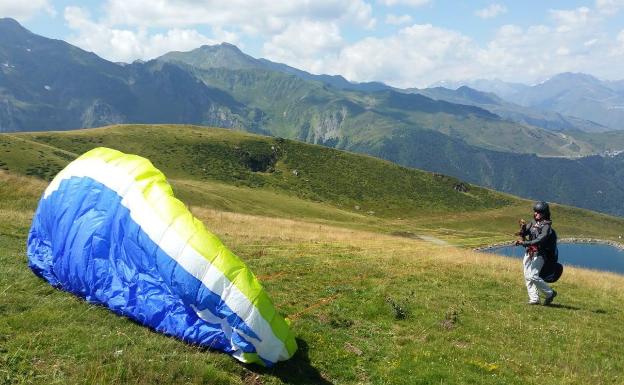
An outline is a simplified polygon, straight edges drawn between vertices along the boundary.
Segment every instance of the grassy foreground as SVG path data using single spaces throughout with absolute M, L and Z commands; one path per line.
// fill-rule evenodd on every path
M 229 181 L 221 170 L 209 179 L 187 172 L 175 162 L 156 158 L 171 180 L 178 197 L 190 205 L 192 212 L 250 266 L 266 288 L 280 312 L 291 319 L 300 349 L 293 359 L 268 369 L 240 364 L 227 355 L 192 346 L 164 336 L 51 287 L 28 270 L 25 247 L 30 222 L 38 200 L 47 183 L 41 176 L 47 167 L 35 168 L 37 162 L 15 149 L 37 153 L 43 164 L 63 166 L 75 154 L 69 146 L 82 143 L 51 134 L 46 144 L 29 137 L 3 137 L 5 151 L 0 158 L 11 171 L 0 173 L 0 384 L 441 384 L 623 384 L 624 362 L 620 357 L 624 343 L 624 276 L 569 268 L 555 287 L 561 293 L 553 307 L 528 307 L 519 261 L 470 251 L 465 247 L 509 239 L 518 216 L 526 216 L 531 202 L 474 188 L 473 208 L 460 209 L 463 201 L 457 202 L 451 192 L 437 202 L 437 209 L 411 206 L 396 193 L 395 204 L 402 209 L 382 215 L 353 207 L 366 199 L 379 210 L 385 205 L 366 195 L 335 196 L 308 176 L 310 187 L 304 195 L 295 187 L 304 181 L 267 172 L 248 173 L 238 168 L 237 182 Z M 563 206 L 553 207 L 559 235 L 615 238 L 624 232 L 623 220 Z M 305 163 L 281 158 L 282 175 L 292 175 L 292 166 L 306 174 Z M 479 194 L 494 194 L 496 204 L 479 206 Z M 427 186 L 440 181 L 441 177 L 418 174 Z M 430 188 L 443 190 L 444 182 Z M 125 147 L 138 144 L 126 139 Z
M 621 384 L 624 367 L 620 352 L 624 342 L 624 277 L 569 268 L 556 287 L 560 294 L 554 307 L 527 307 L 520 266 L 517 261 L 402 237 L 299 220 L 243 214 L 193 206 L 192 211 L 249 265 L 268 290 L 279 310 L 291 319 L 301 348 L 294 358 L 270 369 L 241 365 L 228 356 L 189 345 L 150 331 L 101 307 L 91 305 L 67 293 L 57 291 L 28 271 L 25 250 L 25 239 L 36 202 L 45 184 L 37 179 L 2 173 L 0 177 L 0 250 L 0 382 L 4 384 L 36 383 L 55 384 L 170 384 L 324 384 L 437 384 L 441 383 L 508 384 L 554 383 L 559 384 Z

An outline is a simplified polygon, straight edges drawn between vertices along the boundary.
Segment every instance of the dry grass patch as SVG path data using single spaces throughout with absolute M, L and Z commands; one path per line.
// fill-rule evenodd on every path
M 367 260 L 381 260 L 386 276 L 400 277 L 413 274 L 412 268 L 423 268 L 422 264 L 413 265 L 414 262 L 429 261 L 424 267 L 436 270 L 456 269 L 465 266 L 484 266 L 489 271 L 495 271 L 504 279 L 513 279 L 518 281 L 518 285 L 522 286 L 522 269 L 520 260 L 449 246 L 442 246 L 422 240 L 339 227 L 289 219 L 267 217 L 220 211 L 198 207 L 191 207 L 192 213 L 205 223 L 210 230 L 230 241 L 238 248 L 271 246 L 271 250 L 284 248 L 290 257 L 305 255 L 311 255 L 327 264 L 344 264 L 348 262 L 335 252 L 342 249 L 358 257 L 357 263 Z M 572 282 L 577 285 L 603 291 L 619 291 L 624 293 L 624 277 L 617 274 L 594 271 L 567 266 L 561 282 Z M 276 272 L 266 276 L 270 281 L 288 276 L 283 272 Z M 266 251 L 255 255 L 263 257 L 270 257 Z M 325 254 L 324 247 L 331 247 Z
M 365 231 L 351 229 L 290 219 L 267 217 L 220 211 L 198 207 L 191 207 L 191 211 L 198 219 L 202 220 L 211 231 L 235 238 L 251 239 L 257 241 L 288 241 L 316 243 L 321 242 L 333 242 L 345 245 L 360 247 L 365 243 L 369 246 L 386 242 L 392 242 L 412 248 L 420 246 L 425 247 L 429 244 L 423 241 Z
M 4 184 L 2 194 L 3 200 L 7 200 L 11 197 L 6 194 L 17 197 L 23 197 L 38 198 L 46 188 L 49 182 L 37 178 L 25 176 L 2 170 L 0 170 L 0 184 Z

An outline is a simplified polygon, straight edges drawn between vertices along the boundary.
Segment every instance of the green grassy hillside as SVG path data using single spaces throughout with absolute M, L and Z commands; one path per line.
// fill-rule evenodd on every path
M 106 146 L 147 157 L 170 178 L 198 181 L 217 181 L 235 185 L 281 192 L 318 202 L 325 202 L 351 211 L 374 212 L 376 216 L 389 217 L 416 212 L 441 212 L 495 208 L 510 204 L 514 199 L 471 185 L 466 193 L 458 192 L 453 188 L 461 183 L 458 179 L 402 167 L 375 158 L 338 151 L 326 147 L 303 144 L 299 142 L 233 132 L 227 130 L 185 126 L 116 126 L 110 128 L 69 132 L 2 135 L 0 145 L 5 150 L 1 156 L 5 169 L 50 180 L 60 168 L 79 155 L 97 146 Z
M 457 243 L 478 245 L 508 238 L 518 218 L 529 214 L 531 202 L 469 184 L 447 176 L 407 168 L 374 158 L 278 138 L 272 138 L 228 130 L 191 126 L 165 125 L 121 125 L 103 128 L 65 132 L 6 134 L 0 136 L 0 167 L 13 172 L 49 180 L 72 159 L 94 147 L 105 146 L 148 157 L 171 180 L 177 192 L 188 204 L 240 212 L 264 214 L 286 217 L 314 217 L 318 219 L 340 217 L 335 221 L 351 226 L 371 226 L 387 233 L 415 229 L 434 232 L 445 239 L 458 238 Z M 589 236 L 615 239 L 624 232 L 624 220 L 562 206 L 555 208 L 562 236 Z M 244 203 L 252 194 L 257 210 Z M 485 238 L 475 229 L 495 230 Z M 313 207 L 306 213 L 299 213 L 298 207 Z
M 455 191 L 456 179 L 409 169 L 367 157 L 299 143 L 222 130 L 182 126 L 119 126 L 63 133 L 0 135 L 0 218 L 0 383 L 12 384 L 406 384 L 588 384 L 621 383 L 624 366 L 619 354 L 624 341 L 624 277 L 566 267 L 564 276 L 555 286 L 560 294 L 554 307 L 527 307 L 519 261 L 470 251 L 468 247 L 511 239 L 518 218 L 529 214 L 531 202 L 469 185 L 467 192 Z M 301 349 L 293 358 L 270 369 L 241 365 L 227 355 L 195 347 L 163 336 L 49 286 L 28 270 L 25 245 L 31 218 L 49 178 L 78 154 L 101 144 L 146 156 L 169 177 L 177 196 L 253 270 L 268 291 L 279 311 L 290 318 Z M 559 235 L 616 238 L 624 232 L 624 220 L 556 204 L 552 210 Z

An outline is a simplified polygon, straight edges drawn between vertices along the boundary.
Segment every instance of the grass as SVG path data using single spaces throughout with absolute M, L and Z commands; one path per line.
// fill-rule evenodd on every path
M 277 138 L 270 138 L 222 129 L 177 125 L 121 125 L 104 128 L 64 132 L 0 135 L 0 160 L 5 170 L 49 180 L 72 159 L 94 147 L 106 146 L 147 157 L 171 180 L 178 196 L 187 204 L 216 208 L 221 210 L 289 218 L 299 218 L 388 233 L 411 235 L 423 233 L 460 245 L 474 247 L 506 240 L 515 232 L 517 219 L 528 215 L 532 202 L 469 184 L 466 193 L 455 190 L 463 182 L 451 177 L 402 167 L 375 158 Z M 556 227 L 561 237 L 586 236 L 616 240 L 624 233 L 624 220 L 555 204 L 553 211 Z
M 624 339 L 624 277 L 567 267 L 564 276 L 554 287 L 561 293 L 553 307 L 527 307 L 519 261 L 471 251 L 468 247 L 510 238 L 518 217 L 527 215 L 531 203 L 500 194 L 500 206 L 456 209 L 451 198 L 438 204 L 437 210 L 426 210 L 405 204 L 406 210 L 386 215 L 371 214 L 340 203 L 317 187 L 324 199 L 311 199 L 273 181 L 259 186 L 249 185 L 249 177 L 240 182 L 185 174 L 184 168 L 174 161 L 155 158 L 175 175 L 171 180 L 177 194 L 203 222 L 252 268 L 271 296 L 278 310 L 290 318 L 301 349 L 293 358 L 270 369 L 241 365 L 230 357 L 171 339 L 49 286 L 29 271 L 24 248 L 32 214 L 47 181 L 26 174 L 28 158 L 19 169 L 17 155 L 0 157 L 11 170 L 0 174 L 0 384 L 44 383 L 49 384 L 180 384 L 437 384 L 441 383 L 482 384 L 582 383 L 603 384 L 621 383 L 624 364 L 620 357 Z M 616 237 L 623 230 L 621 219 L 556 205 L 553 210 L 560 235 Z M 40 149 L 50 161 L 56 159 L 46 151 L 70 151 L 62 134 L 59 139 L 24 141 L 10 137 L 12 148 Z M 418 239 L 422 235 L 464 247 L 435 244 Z M 125 139 L 126 146 L 140 145 Z M 103 129 L 102 141 L 110 140 Z M 440 180 L 434 175 L 427 183 Z
M 75 157 L 97 146 L 106 146 L 147 157 L 170 178 L 203 181 L 218 181 L 233 185 L 268 189 L 310 200 L 328 203 L 354 211 L 372 212 L 385 217 L 407 212 L 438 212 L 500 207 L 510 202 L 509 198 L 475 186 L 467 193 L 459 193 L 452 188 L 460 182 L 453 178 L 402 167 L 378 159 L 298 142 L 233 132 L 228 130 L 186 126 L 142 126 L 134 125 L 68 132 L 6 135 L 1 136 L 0 158 L 8 169 L 50 180 L 60 168 Z

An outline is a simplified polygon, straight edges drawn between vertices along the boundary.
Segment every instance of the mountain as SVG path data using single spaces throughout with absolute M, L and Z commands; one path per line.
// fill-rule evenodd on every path
M 405 96 L 405 91 L 389 88 L 373 91 L 362 91 L 373 85 L 328 83 L 327 76 L 313 75 L 262 59 L 253 59 L 228 43 L 214 46 L 205 46 L 192 51 L 167 54 L 157 60 L 185 66 L 206 84 L 220 89 L 230 94 L 243 103 L 264 113 L 263 121 L 265 129 L 275 135 L 332 145 L 339 143 L 341 149 L 346 142 L 357 142 L 360 138 L 370 141 L 378 137 L 391 134 L 392 129 L 402 127 L 431 129 L 465 141 L 469 144 L 495 150 L 514 152 L 530 152 L 548 155 L 562 155 L 575 156 L 599 151 L 581 140 L 524 124 L 519 125 L 499 117 L 486 109 L 457 104 L 453 101 L 436 101 L 420 96 Z
M 4 18 L 0 23 L 0 33 L 8 38 L 0 40 L 0 62 L 4 63 L 0 73 L 0 121 L 2 130 L 58 130 L 118 123 L 188 123 L 237 128 L 323 143 L 359 140 L 348 136 L 355 133 L 367 139 L 389 135 L 394 127 L 412 126 L 435 130 L 463 138 L 469 143 L 506 151 L 526 150 L 544 154 L 563 155 L 572 153 L 567 140 L 542 132 L 526 135 L 531 128 L 513 126 L 482 109 L 436 101 L 420 96 L 405 96 L 390 89 L 379 91 L 361 91 L 356 89 L 376 88 L 374 84 L 352 84 L 340 77 L 312 75 L 284 65 L 250 57 L 231 45 L 205 46 L 188 53 L 172 53 L 158 60 L 122 65 L 110 62 L 61 41 L 44 38 L 31 33 L 12 20 Z M 532 145 L 531 136 L 544 137 L 536 147 Z M 274 95 L 270 103 L 265 103 L 266 95 Z M 279 110 L 278 105 L 288 107 L 291 111 Z
M 476 80 L 456 81 L 440 81 L 432 84 L 427 88 L 435 88 L 440 87 L 450 89 L 457 89 L 464 86 L 487 93 L 492 93 L 504 99 L 508 100 L 510 96 L 514 95 L 530 87 L 521 83 L 508 82 L 497 79 L 474 79 Z
M 387 91 L 365 94 L 339 94 L 318 84 L 313 87 L 301 79 L 255 70 L 240 70 L 213 69 L 196 72 L 206 83 L 231 93 L 237 100 L 265 112 L 265 126 L 272 126 L 272 134 L 372 155 L 404 165 L 455 176 L 473 183 L 535 199 L 546 199 L 624 216 L 619 200 L 624 198 L 624 180 L 605 170 L 616 164 L 620 158 L 602 158 L 607 166 L 601 166 L 594 160 L 589 168 L 585 159 L 546 158 L 525 154 L 513 154 L 485 149 L 481 146 L 468 144 L 467 140 L 443 134 L 441 126 L 455 124 L 472 133 L 482 133 L 488 126 L 506 124 L 494 115 L 482 109 L 470 106 L 459 109 L 456 104 L 436 102 L 424 96 Z M 422 128 L 432 113 L 436 120 L 428 124 L 438 124 L 438 130 Z M 503 137 L 498 130 L 498 139 L 503 143 L 513 143 L 514 137 Z M 542 143 L 541 137 L 536 137 L 535 143 Z
M 610 81 L 606 82 L 609 88 L 610 88 L 621 94 L 624 93 L 624 80 L 621 80 L 617 81 Z
M 306 80 L 318 81 L 341 90 L 349 90 L 370 91 L 389 90 L 394 88 L 379 82 L 370 82 L 358 83 L 350 82 L 340 75 L 315 75 L 289 66 L 281 63 L 277 63 L 264 59 L 256 59 L 244 53 L 237 47 L 228 43 L 222 43 L 217 45 L 205 45 L 193 50 L 186 52 L 181 52 L 177 51 L 168 53 L 159 57 L 157 60 L 166 62 L 190 65 L 190 66 L 205 70 L 217 68 L 225 68 L 233 70 L 245 70 L 258 69 L 270 71 L 279 72 L 296 76 L 301 79 Z
M 556 112 L 542 110 L 523 106 L 506 101 L 494 93 L 476 90 L 467 86 L 461 86 L 455 90 L 442 87 L 420 89 L 408 89 L 409 92 L 421 94 L 437 100 L 444 100 L 452 103 L 473 105 L 487 110 L 505 119 L 518 123 L 542 128 L 547 130 L 559 132 L 567 132 L 573 134 L 574 131 L 593 132 L 605 132 L 610 130 L 609 128 L 594 122 L 570 116 L 565 116 Z
M 228 127 L 242 127 L 248 110 L 224 92 L 208 87 L 177 66 L 156 62 L 121 65 L 107 61 L 62 41 L 49 39 L 33 34 L 11 19 L 0 19 L 0 114 L 0 131 L 45 130 L 73 129 L 125 122 L 149 123 L 168 122 L 189 122 Z
M 408 96 L 380 83 L 350 83 L 340 76 L 314 75 L 285 65 L 251 57 L 230 44 L 204 46 L 189 52 L 172 52 L 156 60 L 125 65 L 110 62 L 61 41 L 48 39 L 32 34 L 10 18 L 0 21 L 0 33 L 8 37 L 0 42 L 0 105 L 0 130 L 33 130 L 70 129 L 118 123 L 182 123 L 212 125 L 242 129 L 332 145 L 374 140 L 391 135 L 394 128 L 432 129 L 471 145 L 502 151 L 571 156 L 596 152 L 596 148 L 580 140 L 527 125 L 517 125 L 481 108 L 433 100 L 419 96 Z
M 510 100 L 525 106 L 558 112 L 563 114 L 594 121 L 615 130 L 624 130 L 624 93 L 619 87 L 619 83 L 604 82 L 590 75 L 578 73 L 562 73 L 542 83 L 523 90 L 511 96 Z
M 590 75 L 581 73 L 561 73 L 539 84 L 531 86 L 508 83 L 499 80 L 487 81 L 470 81 L 453 83 L 449 82 L 443 84 L 455 86 L 465 85 L 484 92 L 492 92 L 509 102 L 536 110 L 554 112 L 564 115 L 566 119 L 570 117 L 582 120 L 594 122 L 610 130 L 624 130 L 624 80 L 616 81 L 602 81 Z M 598 127 L 588 131 L 606 131 Z
M 470 182 L 490 187 L 496 190 L 511 193 L 538 200 L 554 201 L 617 215 L 624 216 L 624 208 L 621 204 L 624 197 L 624 152 L 609 157 L 593 156 L 575 159 L 559 158 L 547 158 L 526 154 L 515 154 L 486 150 L 466 144 L 458 140 L 441 138 L 439 133 L 429 131 L 417 133 L 406 130 L 401 132 L 396 132 L 392 139 L 387 139 L 369 149 L 353 147 L 352 151 L 365 151 L 369 154 L 401 164 L 454 176 Z

